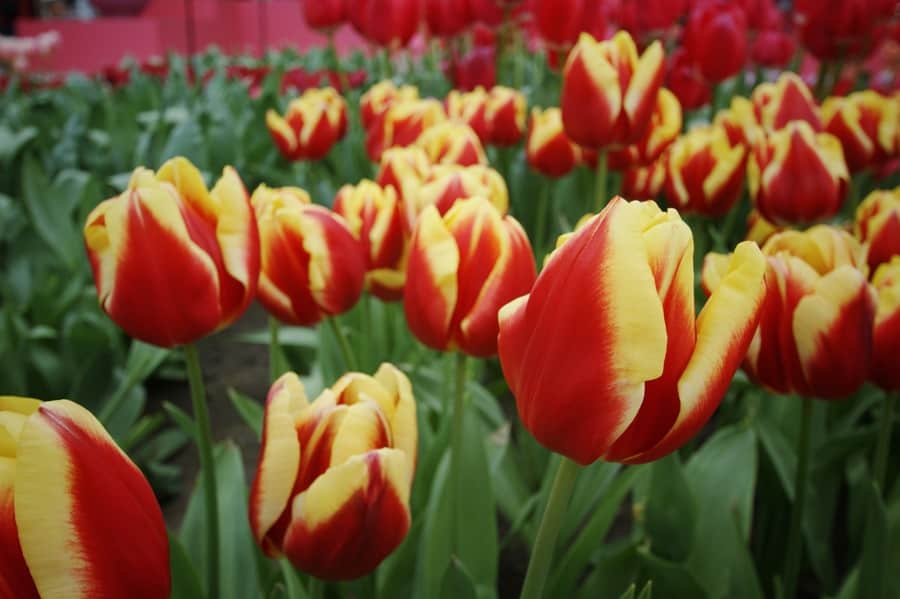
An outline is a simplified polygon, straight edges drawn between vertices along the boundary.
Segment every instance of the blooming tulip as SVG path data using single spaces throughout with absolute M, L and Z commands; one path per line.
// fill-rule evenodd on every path
M 356 30 L 365 38 L 387 49 L 393 49 L 406 46 L 418 30 L 420 22 L 420 0 L 353 0 L 354 6 L 349 12 L 351 22 Z
M 697 433 L 716 409 L 750 343 L 764 296 L 765 260 L 755 244 L 740 244 L 720 286 L 695 320 L 694 299 L 693 243 L 690 229 L 673 209 L 663 213 L 653 202 L 628 202 L 615 197 L 600 214 L 592 217 L 579 231 L 561 238 L 530 293 L 506 305 L 500 312 L 499 354 L 504 375 L 515 397 L 521 421 L 541 444 L 583 465 L 599 459 L 629 463 L 648 462 L 671 453 Z
M 872 380 L 883 389 L 896 392 L 900 390 L 900 371 L 897 367 L 897 357 L 900 353 L 900 255 L 896 255 L 890 261 L 883 264 L 875 272 L 872 282 L 877 294 L 877 303 L 873 339 Z
M 751 59 L 757 64 L 763 67 L 785 69 L 796 52 L 796 43 L 794 37 L 782 29 L 773 29 L 758 32 L 752 43 L 751 52 Z
M 342 25 L 346 19 L 347 7 L 344 0 L 302 0 L 303 15 L 306 22 L 309 26 L 315 29 L 332 30 Z
M 486 198 L 502 216 L 508 212 L 509 198 L 507 186 L 502 176 L 494 169 L 480 165 L 465 167 L 454 165 L 440 165 L 434 167 L 417 194 L 416 215 L 420 214 L 426 206 L 434 205 L 442 216 L 448 212 L 457 201 L 476 196 Z
M 394 102 L 402 102 L 419 99 L 419 93 L 415 86 L 405 85 L 397 89 L 392 80 L 385 80 L 374 85 L 360 97 L 360 115 L 363 126 L 366 130 L 375 125 Z
M 571 141 L 563 129 L 562 114 L 560 108 L 549 108 L 542 111 L 537 108 L 532 110 L 526 146 L 526 156 L 529 164 L 536 170 L 546 176 L 559 178 L 567 174 L 581 161 L 581 148 Z
M 891 260 L 893 256 L 900 255 L 900 187 L 893 190 L 876 190 L 869 194 L 856 211 L 856 235 L 866 247 L 867 262 L 870 272 L 874 273 L 878 266 Z
M 682 131 L 682 113 L 680 104 L 676 96 L 666 88 L 661 88 L 657 96 L 656 105 L 650 119 L 650 123 L 644 134 L 637 142 L 626 147 L 611 151 L 608 157 L 610 169 L 622 170 L 630 166 L 646 165 L 656 160 L 675 140 Z
M 662 190 L 666 175 L 666 167 L 665 160 L 661 159 L 646 166 L 631 167 L 622 173 L 621 191 L 624 197 L 637 200 L 647 200 L 656 198 Z
M 269 557 L 285 555 L 296 568 L 325 580 L 349 580 L 368 574 L 401 543 L 410 526 L 409 498 L 417 454 L 417 432 L 414 400 L 409 379 L 395 367 L 384 363 L 372 377 L 359 373 L 347 373 L 310 404 L 297 374 L 287 372 L 272 385 L 266 401 L 263 433 L 257 468 L 249 500 L 249 518 L 255 540 Z
M 696 65 L 692 62 L 691 58 L 683 48 L 678 48 L 672 54 L 669 60 L 668 73 L 666 79 L 666 86 L 674 93 L 685 110 L 693 110 L 709 104 L 712 98 L 712 87 L 703 77 Z
M 751 152 L 748 164 L 748 183 L 751 197 L 756 207 L 765 218 L 775 223 L 806 223 L 831 217 L 839 211 L 846 194 L 849 176 L 839 140 L 828 133 L 816 134 L 806 121 L 794 121 L 782 129 L 771 134 Z
M 484 357 L 497 353 L 498 312 L 501 306 L 529 290 L 535 278 L 535 264 L 528 238 L 518 222 L 509 216 L 503 216 L 483 198 L 476 197 L 459 201 L 442 217 L 435 206 L 427 206 L 416 223 L 411 244 L 404 295 L 404 309 L 410 330 L 424 345 L 441 350 L 458 350 L 471 356 Z
M 706 80 L 712 83 L 718 83 L 739 73 L 743 68 L 747 59 L 747 48 L 748 28 L 743 8 L 737 3 L 720 0 L 704 0 L 695 4 L 689 16 L 684 34 L 684 47 Z
M 487 103 L 486 117 L 488 124 L 488 143 L 499 146 L 508 146 L 517 144 L 521 139 L 524 131 L 527 104 L 524 96 L 520 91 L 502 86 L 495 86 L 490 91 Z
M 711 126 L 692 130 L 674 143 L 667 154 L 667 173 L 665 185 L 665 197 L 676 208 L 709 216 L 721 216 L 729 212 L 738 200 L 743 190 L 747 150 L 743 144 L 731 145 L 724 128 Z
M 599 42 L 588 34 L 583 34 L 569 56 L 564 69 L 561 100 L 562 116 L 566 133 L 576 143 L 594 149 L 634 143 L 640 139 L 649 125 L 651 116 L 657 104 L 657 97 L 664 73 L 664 56 L 662 45 L 656 40 L 639 58 L 636 46 L 628 33 L 620 31 L 610 40 Z
M 728 108 L 721 110 L 716 114 L 713 122 L 715 126 L 723 128 L 731 145 L 742 144 L 749 148 L 753 148 L 758 143 L 764 140 L 764 133 L 756 118 L 756 114 L 752 102 L 746 98 L 734 95 Z
M 256 223 L 243 185 L 235 170 L 227 166 L 213 190 L 208 190 L 199 171 L 186 159 L 179 157 L 167 161 L 156 173 L 144 168 L 136 168 L 126 190 L 118 196 L 102 202 L 89 214 L 84 229 L 84 239 L 102 309 L 130 336 L 164 348 L 190 343 L 230 324 L 242 314 L 255 295 L 259 268 L 259 243 Z
M 473 90 L 479 87 L 486 88 L 491 88 L 495 86 L 497 80 L 496 65 L 496 49 L 492 46 L 477 46 L 463 53 L 453 48 L 451 58 L 445 68 L 445 74 L 455 89 L 467 91 Z
M 825 102 L 822 109 L 825 131 L 836 136 L 841 142 L 848 167 L 851 172 L 856 172 L 882 161 L 896 153 L 895 144 L 900 126 L 900 105 L 895 98 L 890 98 L 870 90 L 850 94 L 846 97 L 830 97 Z
M 445 121 L 447 117 L 443 107 L 436 99 L 420 99 L 392 103 L 385 112 L 382 119 L 368 129 L 366 140 L 366 150 L 371 160 L 376 162 L 380 161 L 383 152 L 389 148 L 409 146 L 413 144 L 425 130 L 438 123 Z
M 471 24 L 473 20 L 468 0 L 425 0 L 425 19 L 430 33 L 435 36 L 442 37 L 451 37 L 460 33 Z
M 788 72 L 781 74 L 775 83 L 764 82 L 755 88 L 752 95 L 752 101 L 758 122 L 769 132 L 784 128 L 789 122 L 798 120 L 805 121 L 817 132 L 822 130 L 820 111 L 808 87 L 798 75 Z
M 393 186 L 384 188 L 369 180 L 364 180 L 355 186 L 345 185 L 339 190 L 334 202 L 334 210 L 346 220 L 351 231 L 359 239 L 366 262 L 366 287 L 376 296 L 387 301 L 400 299 L 405 278 L 403 259 L 406 242 L 404 231 L 404 211 Z
M 287 112 L 283 118 L 273 110 L 268 110 L 266 114 L 266 124 L 273 139 L 284 157 L 289 160 L 319 160 L 325 157 L 335 143 L 345 135 L 347 127 L 346 105 L 342 97 L 332 87 L 307 90 L 301 97 L 294 100 L 289 104 Z
M 488 95 L 484 88 L 478 87 L 468 92 L 461 92 L 453 89 L 448 95 L 445 102 L 448 118 L 467 124 L 478 136 L 482 143 L 486 143 L 490 136 L 490 132 L 486 114 L 487 110 Z
M 875 308 L 875 296 L 859 266 L 861 262 L 861 247 L 849 234 L 836 228 L 820 225 L 805 232 L 787 231 L 771 236 L 762 249 L 767 258 L 766 297 L 758 328 L 748 350 L 745 368 L 754 379 L 773 391 L 829 399 L 843 398 L 858 389 L 868 376 L 872 346 L 872 331 Z M 703 270 L 703 287 L 716 293 L 726 256 L 711 254 L 705 260 Z
M 338 315 L 353 307 L 361 295 L 366 268 L 365 258 L 359 244 L 342 217 L 320 206 L 311 204 L 308 194 L 300 188 L 269 188 L 262 184 L 252 193 L 251 202 L 259 224 L 261 255 L 261 268 L 258 293 L 260 302 L 270 313 L 283 322 L 305 326 L 313 325 L 325 317 Z
M 392 148 L 384 152 L 382 156 L 376 182 L 383 187 L 393 186 L 407 216 L 404 222 L 408 224 L 407 233 L 411 232 L 411 226 L 415 219 L 418 201 L 418 191 L 431 171 L 432 165 L 425 152 L 421 148 L 414 146 Z
M 20 397 L 0 396 L 0 557 L 0 596 L 10 599 L 68 598 L 115 599 L 130 597 L 145 599 L 168 599 L 170 592 L 169 548 L 162 513 L 150 486 L 138 468 L 116 445 L 107 432 L 90 412 L 69 400 L 42 402 Z
M 424 149 L 430 161 L 434 164 L 454 164 L 462 166 L 467 166 L 477 164 L 487 164 L 487 158 L 483 147 L 477 135 L 473 129 L 464 123 L 445 121 L 432 126 L 424 131 L 416 141 L 416 145 Z

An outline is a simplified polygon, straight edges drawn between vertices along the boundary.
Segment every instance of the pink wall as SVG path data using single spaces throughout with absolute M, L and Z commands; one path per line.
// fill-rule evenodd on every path
M 97 72 L 106 66 L 116 64 L 127 55 L 141 60 L 170 51 L 187 52 L 187 20 L 184 16 L 183 3 L 175 0 L 155 0 L 146 7 L 142 16 L 134 18 L 101 18 L 91 21 L 19 19 L 15 26 L 19 35 L 29 36 L 51 30 L 59 31 L 62 42 L 51 56 L 45 57 L 35 63 L 35 68 L 50 71 L 78 70 L 89 73 Z M 302 50 L 326 44 L 328 38 L 305 25 L 297 0 L 277 0 L 261 3 L 255 0 L 194 0 L 196 48 L 201 50 L 213 43 L 229 53 L 257 53 L 260 46 L 260 31 L 265 32 L 266 46 L 278 48 L 292 46 Z M 337 33 L 337 46 L 342 52 L 365 47 L 365 42 L 349 27 L 344 27 Z

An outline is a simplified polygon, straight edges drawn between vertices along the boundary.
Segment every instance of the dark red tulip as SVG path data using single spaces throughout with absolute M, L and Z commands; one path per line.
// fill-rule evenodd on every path
M 346 15 L 347 7 L 346 0 L 302 0 L 303 15 L 307 24 L 314 29 L 331 30 L 343 24 L 346 19 Z
M 705 78 L 712 83 L 718 83 L 740 72 L 745 64 L 747 56 L 747 46 L 748 28 L 745 14 L 740 5 L 722 0 L 708 0 L 695 6 L 690 15 L 684 36 L 684 47 Z
M 472 24 L 472 15 L 469 4 L 469 0 L 425 0 L 425 17 L 429 32 L 433 35 L 441 37 L 451 37 L 456 36 Z

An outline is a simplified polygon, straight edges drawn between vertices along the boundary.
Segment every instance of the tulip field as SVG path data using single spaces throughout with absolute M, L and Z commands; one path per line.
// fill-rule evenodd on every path
M 332 44 L 306 53 L 274 48 L 260 56 L 224 54 L 220 49 L 121 63 L 95 74 L 0 73 L 0 599 L 397 599 L 595 599 L 900 599 L 900 446 L 896 405 L 900 387 L 900 1 L 650 0 L 297 0 L 309 26 L 330 34 L 346 23 L 367 40 L 367 50 L 339 53 Z

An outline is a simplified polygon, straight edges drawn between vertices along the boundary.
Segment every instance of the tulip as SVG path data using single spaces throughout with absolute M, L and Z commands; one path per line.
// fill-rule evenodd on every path
M 503 22 L 507 11 L 511 9 L 514 4 L 518 4 L 518 0 L 509 1 L 505 0 L 469 0 L 470 8 L 472 12 L 472 18 L 478 22 L 491 27 L 500 26 Z
M 433 36 L 442 37 L 452 37 L 458 35 L 472 23 L 473 19 L 468 0 L 425 0 L 425 18 L 429 31 Z
M 456 49 L 453 50 L 449 61 L 445 68 L 445 74 L 455 89 L 470 91 L 479 87 L 486 88 L 491 88 L 495 86 L 497 81 L 496 64 L 496 49 L 492 46 L 476 46 L 464 54 L 460 54 Z
M 447 115 L 451 119 L 467 124 L 476 134 L 482 143 L 486 143 L 490 136 L 490 130 L 486 115 L 487 109 L 488 95 L 484 88 L 480 86 L 469 92 L 461 92 L 453 89 L 448 95 L 445 102 Z
M 739 199 L 743 190 L 747 150 L 743 144 L 731 145 L 724 128 L 711 126 L 692 130 L 674 143 L 667 154 L 667 173 L 665 185 L 665 194 L 668 201 L 677 209 L 716 217 L 727 214 Z
M 744 10 L 739 4 L 722 0 L 705 0 L 695 4 L 689 16 L 684 34 L 684 47 L 706 80 L 712 83 L 719 83 L 741 72 L 747 60 L 747 49 L 748 27 Z
M 516 401 L 523 424 L 542 445 L 583 465 L 602 459 L 628 463 L 648 462 L 674 452 L 703 426 L 719 404 L 752 338 L 764 297 L 765 261 L 755 243 L 740 244 L 719 287 L 694 322 L 693 243 L 690 229 L 673 209 L 663 213 L 653 202 L 629 202 L 616 198 L 575 233 L 561 238 L 530 293 L 504 306 L 500 313 L 499 354 L 503 372 Z
M 535 23 L 542 38 L 550 45 L 552 50 L 568 49 L 578 38 L 580 33 L 585 32 L 599 38 L 605 37 L 609 17 L 608 10 L 604 2 L 597 0 L 532 0 L 532 10 Z
M 353 235 L 343 218 L 323 207 L 312 204 L 307 193 L 299 188 L 269 188 L 262 184 L 252 193 L 251 202 L 259 224 L 261 257 L 258 297 L 265 309 L 282 322 L 309 327 L 326 317 L 338 315 L 352 308 L 360 297 L 363 288 L 366 262 L 358 241 Z
M 427 206 L 416 223 L 411 243 L 404 294 L 404 309 L 408 325 L 415 336 L 427 346 L 444 351 L 457 350 L 476 357 L 486 357 L 497 353 L 498 312 L 502 305 L 530 290 L 535 277 L 535 264 L 527 236 L 517 221 L 509 216 L 503 216 L 484 198 L 476 197 L 459 201 L 442 217 L 435 206 Z
M 836 228 L 820 225 L 805 232 L 788 231 L 772 235 L 763 247 L 763 253 L 767 256 L 766 297 L 758 328 L 750 345 L 744 367 L 753 379 L 773 391 L 827 399 L 843 398 L 856 391 L 868 376 L 872 346 L 872 331 L 875 308 L 875 296 L 859 267 L 862 263 L 860 246 L 852 236 Z M 706 258 L 703 268 L 703 286 L 715 293 L 726 256 L 711 254 Z
M 676 96 L 667 89 L 661 88 L 657 96 L 656 105 L 650 119 L 650 123 L 643 136 L 635 143 L 620 149 L 611 151 L 608 156 L 610 169 L 623 170 L 627 167 L 645 165 L 655 161 L 674 142 L 681 132 L 682 128 L 682 115 L 681 106 Z
M 384 188 L 369 180 L 364 180 L 355 186 L 345 184 L 338 192 L 333 205 L 334 211 L 344 217 L 351 231 L 359 241 L 366 260 L 366 288 L 374 295 L 386 301 L 400 300 L 405 277 L 404 252 L 406 244 L 404 232 L 404 210 L 392 185 Z
M 564 69 L 561 100 L 562 116 L 566 133 L 572 140 L 580 145 L 595 149 L 638 142 L 648 127 L 652 114 L 657 104 L 657 97 L 664 73 L 664 55 L 661 43 L 655 42 L 639 57 L 634 41 L 626 32 L 619 31 L 611 40 L 598 42 L 588 34 L 583 34 L 569 56 Z
M 43 403 L 29 398 L 0 396 L 0 555 L 3 559 L 0 569 L 0 596 L 11 599 L 32 599 L 62 597 L 102 599 L 129 597 L 148 599 L 168 599 L 170 592 L 169 548 L 163 516 L 148 481 L 89 411 L 70 401 L 60 400 Z
M 673 27 L 684 13 L 687 7 L 687 0 L 646 0 L 642 3 L 630 2 L 621 2 L 618 7 L 616 15 L 616 20 L 620 27 L 628 32 L 634 37 L 640 39 L 647 39 L 651 34 L 660 32 Z
M 262 442 L 249 502 L 249 518 L 255 540 L 269 558 L 284 555 L 298 569 L 325 580 L 349 580 L 369 574 L 402 542 L 410 526 L 409 496 L 417 457 L 416 409 L 410 382 L 399 369 L 383 363 L 374 376 L 357 373 L 347 373 L 310 403 L 296 373 L 286 373 L 272 385 L 266 401 Z
M 630 199 L 643 200 L 655 199 L 660 193 L 666 180 L 666 167 L 665 160 L 661 159 L 646 166 L 631 167 L 622 173 L 621 191 L 623 196 Z
M 466 124 L 452 121 L 438 123 L 423 131 L 415 144 L 422 148 L 433 164 L 454 164 L 462 166 L 467 166 L 477 164 L 487 164 L 487 158 L 483 147 L 475 131 Z
M 342 97 L 332 87 L 307 90 L 301 97 L 294 100 L 289 104 L 287 112 L 283 118 L 273 110 L 268 110 L 266 114 L 266 124 L 273 139 L 286 160 L 320 160 L 326 156 L 334 144 L 345 135 L 347 127 L 346 105 Z
M 897 368 L 897 357 L 900 353 L 900 255 L 896 255 L 876 269 L 872 282 L 877 294 L 877 303 L 873 338 L 872 379 L 882 389 L 895 392 L 900 391 L 900 372 Z
M 856 235 L 866 247 L 866 259 L 870 272 L 874 272 L 882 264 L 889 262 L 896 255 L 900 255 L 900 187 L 893 190 L 876 190 L 870 193 L 857 209 L 856 216 Z
M 794 37 L 783 30 L 775 29 L 758 32 L 752 43 L 750 55 L 754 63 L 763 67 L 782 69 L 786 68 L 795 54 L 797 49 Z
M 396 102 L 402 102 L 420 99 L 417 87 L 406 85 L 397 88 L 391 80 L 385 80 L 374 85 L 360 97 L 360 115 L 363 126 L 366 130 L 373 126 L 380 120 L 391 105 Z
M 782 232 L 784 229 L 775 225 L 767 220 L 756 210 L 751 210 L 747 217 L 747 231 L 745 235 L 745 240 L 754 242 L 761 246 L 772 236 L 777 233 Z
M 374 43 L 388 49 L 406 46 L 418 30 L 420 22 L 420 0 L 354 0 L 354 7 L 349 12 L 351 22 L 356 30 L 364 37 Z
M 332 30 L 342 25 L 346 19 L 347 7 L 344 0 L 302 0 L 303 15 L 306 22 L 309 26 L 315 29 Z
M 749 148 L 755 147 L 759 142 L 764 140 L 764 133 L 757 120 L 753 104 L 746 98 L 734 95 L 728 108 L 721 110 L 715 115 L 714 126 L 723 128 L 731 145 L 742 144 Z
M 417 194 L 416 215 L 420 214 L 427 206 L 434 205 L 441 216 L 445 215 L 457 201 L 477 196 L 484 198 L 503 216 L 507 213 L 509 205 L 509 196 L 507 186 L 502 176 L 495 170 L 489 167 L 478 165 L 463 167 L 455 165 L 441 165 L 434 167 Z
M 882 1 L 874 0 L 835 0 L 828 2 L 817 0 L 796 0 L 794 10 L 799 25 L 800 37 L 805 47 L 818 59 L 825 60 L 865 58 L 873 48 L 877 47 L 881 38 L 878 25 L 891 17 L 895 9 L 893 0 Z
M 488 143 L 499 146 L 508 146 L 517 144 L 521 140 L 525 127 L 525 121 L 527 105 L 525 97 L 520 91 L 502 86 L 496 86 L 491 89 L 488 98 L 486 116 L 489 132 Z
M 712 87 L 703 77 L 696 65 L 692 62 L 691 58 L 683 48 L 677 48 L 670 57 L 666 81 L 666 85 L 676 96 L 684 109 L 691 110 L 699 108 L 710 103 L 712 96 Z
M 366 141 L 366 151 L 372 161 L 379 162 L 384 151 L 394 147 L 404 147 L 414 144 L 422 132 L 436 124 L 445 121 L 447 117 L 443 107 L 436 99 L 422 99 L 392 103 L 385 112 L 382 119 L 374 126 L 368 129 Z
M 405 232 L 410 233 L 417 211 L 419 189 L 430 173 L 432 165 L 423 149 L 414 146 L 399 148 L 391 148 L 383 153 L 376 181 L 382 187 L 392 186 L 396 192 L 400 203 L 404 208 L 406 216 L 404 223 L 407 227 Z
M 781 74 L 775 83 L 764 82 L 755 88 L 752 95 L 752 101 L 758 122 L 769 132 L 775 131 L 783 128 L 792 121 L 801 120 L 809 124 L 814 131 L 818 132 L 822 130 L 820 111 L 808 87 L 799 76 L 793 73 L 787 72 Z
M 84 229 L 84 238 L 101 308 L 130 336 L 158 346 L 169 347 L 191 343 L 235 321 L 245 310 L 255 295 L 259 270 L 259 242 L 256 223 L 242 182 L 233 168 L 227 167 L 212 190 L 208 190 L 199 171 L 185 157 L 168 160 L 156 173 L 144 168 L 136 168 L 126 190 L 120 195 L 102 202 L 89 214 Z
M 777 224 L 806 223 L 831 217 L 839 211 L 846 194 L 849 176 L 839 140 L 828 133 L 816 134 L 807 122 L 801 121 L 790 122 L 784 129 L 771 134 L 751 152 L 748 164 L 748 184 L 751 198 L 756 207 L 765 218 Z
M 851 172 L 856 172 L 883 161 L 894 154 L 895 142 L 899 131 L 900 107 L 896 98 L 890 98 L 873 91 L 867 90 L 854 93 L 846 97 L 831 97 L 826 100 L 822 109 L 824 130 L 836 136 L 841 142 L 848 167 Z
M 567 174 L 581 161 L 581 149 L 566 134 L 563 128 L 562 113 L 559 108 L 549 108 L 545 110 L 536 108 L 532 110 L 526 146 L 526 156 L 530 166 L 546 176 L 557 178 Z

